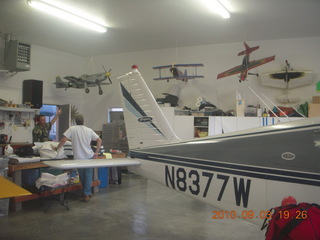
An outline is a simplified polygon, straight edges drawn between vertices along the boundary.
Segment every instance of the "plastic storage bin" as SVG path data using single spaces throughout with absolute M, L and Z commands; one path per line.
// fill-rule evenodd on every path
M 8 160 L 10 159 L 7 158 L 0 158 L 0 176 L 7 177 L 8 164 Z
M 9 198 L 3 198 L 5 199 L 0 199 L 0 217 L 3 216 L 7 216 L 9 211 Z
M 108 182 L 109 180 L 108 175 L 108 171 L 109 171 L 108 167 L 101 167 L 103 168 L 98 168 L 98 178 L 100 181 L 100 182 L 99 188 L 104 188 L 108 186 Z

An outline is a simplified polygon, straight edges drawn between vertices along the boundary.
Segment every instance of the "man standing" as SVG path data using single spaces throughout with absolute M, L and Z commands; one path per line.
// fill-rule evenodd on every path
M 52 126 L 56 121 L 59 117 L 61 115 L 62 111 L 63 110 L 59 109 L 56 114 L 55 116 L 50 122 L 46 123 L 46 119 L 44 115 L 40 115 L 38 116 L 38 120 L 33 130 L 33 142 L 41 142 L 50 141 L 50 137 L 49 134 Z
M 83 115 L 79 114 L 75 116 L 76 126 L 72 126 L 64 132 L 63 137 L 60 141 L 59 144 L 56 148 L 53 147 L 54 151 L 60 149 L 69 138 L 72 143 L 72 147 L 74 159 L 88 159 L 97 158 L 99 153 L 102 142 L 101 138 L 91 129 L 83 125 L 84 121 Z M 86 168 L 82 169 L 78 169 L 79 174 L 83 189 L 83 202 L 89 202 L 91 195 L 91 191 L 93 172 L 93 168 Z M 91 147 L 91 141 L 96 141 L 97 145 L 94 153 Z

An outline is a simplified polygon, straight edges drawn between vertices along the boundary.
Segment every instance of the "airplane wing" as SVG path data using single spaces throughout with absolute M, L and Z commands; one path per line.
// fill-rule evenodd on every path
M 242 66 L 244 65 L 239 65 L 226 71 L 219 74 L 218 73 L 217 79 L 233 75 L 239 73 L 246 69 Z M 272 57 L 269 57 L 257 60 L 250 61 L 248 64 L 248 66 L 247 70 L 249 70 L 251 69 L 259 66 L 274 60 L 275 58 L 275 56 L 270 56 Z
M 72 76 L 65 76 L 64 79 L 66 79 L 71 82 L 73 83 L 77 83 L 82 82 L 84 81 L 80 78 L 79 78 Z
M 156 66 L 152 68 L 154 69 L 161 69 L 175 67 L 202 67 L 205 65 L 201 64 L 170 64 L 172 65 L 168 65 Z
M 261 78 L 261 81 L 262 85 L 267 86 L 286 89 L 286 88 L 290 88 L 289 89 L 303 86 L 311 84 L 313 81 L 313 72 L 311 71 L 289 71 L 287 72 L 283 71 L 279 71 L 281 72 L 265 73 L 260 74 Z M 285 82 L 286 76 L 287 75 L 289 82 L 288 84 Z
M 270 74 L 270 77 L 276 79 L 278 79 L 286 81 L 286 79 L 291 80 L 289 79 L 300 78 L 304 76 L 304 72 L 282 72 L 280 73 L 276 73 Z
M 153 78 L 153 80 L 166 80 L 175 79 L 179 80 L 180 79 L 185 79 L 183 80 L 188 79 L 203 78 L 205 77 L 202 75 L 192 75 L 194 76 L 186 75 L 181 75 L 177 76 L 173 76 L 165 77 Z
M 107 167 L 128 166 L 135 166 L 140 165 L 140 161 L 134 159 L 126 158 L 119 158 L 115 159 L 89 159 L 61 160 L 54 160 L 44 161 L 42 162 L 50 167 L 61 169 L 69 169 L 86 168 Z
M 0 195 L 0 199 L 4 198 L 8 198 L 20 196 L 31 195 L 32 193 L 26 190 L 19 186 L 2 176 L 0 176 L 0 188 L 1 190 Z
M 218 73 L 217 79 L 233 75 L 239 73 L 244 70 L 243 66 L 242 65 L 238 65 L 240 66 L 237 66 L 226 71 L 219 74 Z
M 248 70 L 250 70 L 251 69 L 267 63 L 274 60 L 275 59 L 275 55 L 273 56 L 272 56 L 265 58 L 257 60 L 250 61 L 248 65 Z

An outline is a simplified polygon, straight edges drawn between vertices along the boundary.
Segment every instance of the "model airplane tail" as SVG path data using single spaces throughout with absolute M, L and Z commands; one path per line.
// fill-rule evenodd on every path
M 137 69 L 133 69 L 133 71 L 126 74 L 126 75 L 119 77 L 120 81 L 120 92 L 123 108 L 124 116 L 126 120 L 126 127 L 130 151 L 132 149 L 166 144 L 181 141 L 175 134 L 167 121 L 149 89 L 143 79 L 141 75 Z
M 238 56 L 244 55 L 248 55 L 254 51 L 260 48 L 258 47 L 260 46 L 250 47 L 248 46 L 246 42 L 244 42 L 245 50 L 238 53 Z
M 68 88 L 68 84 L 62 80 L 60 76 L 57 76 L 56 78 L 56 82 L 53 84 L 56 84 L 56 88 Z

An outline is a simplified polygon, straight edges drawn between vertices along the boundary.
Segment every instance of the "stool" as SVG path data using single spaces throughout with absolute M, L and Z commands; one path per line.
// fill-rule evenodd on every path
M 65 197 L 65 193 L 67 193 L 70 185 L 68 184 L 66 185 L 59 186 L 57 187 L 52 187 L 46 186 L 44 185 L 40 187 L 40 196 L 41 202 L 43 206 L 43 211 L 45 212 L 49 211 L 48 210 L 51 206 L 54 200 L 55 201 L 59 201 L 60 205 L 65 207 L 66 210 L 69 210 L 69 208 L 67 200 Z

